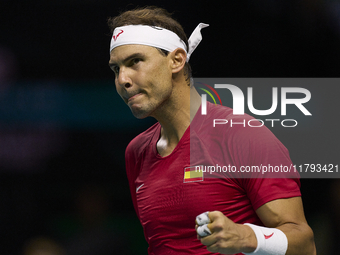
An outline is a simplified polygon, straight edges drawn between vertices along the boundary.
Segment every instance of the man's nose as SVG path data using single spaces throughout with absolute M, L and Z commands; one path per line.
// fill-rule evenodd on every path
M 128 88 L 132 86 L 132 82 L 130 77 L 129 72 L 126 68 L 122 67 L 121 67 L 119 71 L 118 77 L 117 81 L 119 85 L 123 87 Z

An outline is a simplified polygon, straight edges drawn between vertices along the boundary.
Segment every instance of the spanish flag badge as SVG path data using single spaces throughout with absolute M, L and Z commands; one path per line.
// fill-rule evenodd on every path
M 184 168 L 184 183 L 191 182 L 203 181 L 204 178 L 203 167 L 202 165 L 198 166 L 193 166 Z

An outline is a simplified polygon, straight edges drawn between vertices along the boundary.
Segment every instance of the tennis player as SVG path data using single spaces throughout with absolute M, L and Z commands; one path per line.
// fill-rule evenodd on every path
M 234 118 L 231 108 L 207 103 L 207 115 L 200 114 L 201 98 L 194 87 L 189 62 L 190 56 L 202 39 L 201 30 L 209 25 L 200 23 L 188 40 L 181 25 L 165 10 L 154 7 L 148 7 L 125 12 L 107 21 L 113 33 L 111 41 L 109 65 L 115 75 L 115 84 L 118 93 L 137 118 L 154 117 L 158 122 L 132 140 L 126 150 L 126 169 L 134 207 L 144 230 L 145 237 L 149 245 L 148 253 L 160 255 L 167 254 L 276 254 L 316 254 L 313 233 L 305 220 L 300 190 L 300 182 L 297 178 L 234 178 L 226 173 L 219 173 L 211 177 L 207 172 L 201 174 L 194 171 L 204 163 L 230 165 L 238 167 L 264 164 L 274 166 L 292 164 L 287 150 L 267 128 L 233 127 L 213 128 L 210 121 L 215 118 Z

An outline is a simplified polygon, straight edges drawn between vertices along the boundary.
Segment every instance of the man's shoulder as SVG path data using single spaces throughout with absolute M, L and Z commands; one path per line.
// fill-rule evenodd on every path
M 131 140 L 126 149 L 126 154 L 130 154 L 132 153 L 136 155 L 140 155 L 151 142 L 155 134 L 155 132 L 158 132 L 160 128 L 160 124 L 158 122 L 156 123 L 143 132 L 141 133 Z
M 239 135 L 243 136 L 245 132 L 246 133 L 250 133 L 255 132 L 255 129 L 250 127 L 251 126 L 258 127 L 256 128 L 262 130 L 267 128 L 260 123 L 257 123 L 257 121 L 253 116 L 246 114 L 238 115 L 234 113 L 232 108 L 226 106 L 215 104 L 209 102 L 207 105 L 207 115 L 202 115 L 197 118 L 199 122 L 204 122 L 200 126 L 201 129 L 212 130 L 216 133 L 221 133 L 235 136 Z M 260 129 L 259 126 L 264 126 Z M 269 131 L 268 129 L 264 131 Z M 247 124 L 250 123 L 250 125 Z
M 215 118 L 228 119 L 226 120 L 233 119 L 243 119 L 247 120 L 254 119 L 254 117 L 247 114 L 238 115 L 234 115 L 233 109 L 227 106 L 216 104 L 215 104 L 208 102 L 207 106 L 208 108 L 208 116 L 209 114 L 211 118 Z
M 231 117 L 233 114 L 233 110 L 230 108 L 229 107 L 217 104 L 214 104 L 210 102 L 208 102 L 207 105 L 207 109 L 208 115 L 211 115 L 215 117 L 216 115 L 218 116 Z
M 203 123 L 200 127 L 200 135 L 202 131 L 206 136 L 207 138 L 211 139 L 211 136 L 218 136 L 221 142 L 229 142 L 232 144 L 249 144 L 251 143 L 259 145 L 262 144 L 275 143 L 279 142 L 275 135 L 264 124 L 264 123 L 250 115 L 246 114 L 238 115 L 233 114 L 233 109 L 226 106 L 208 103 L 207 115 L 205 117 L 201 117 Z M 208 135 L 205 134 L 208 132 Z

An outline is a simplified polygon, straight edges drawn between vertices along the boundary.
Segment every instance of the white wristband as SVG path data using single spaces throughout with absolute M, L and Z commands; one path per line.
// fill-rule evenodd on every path
M 245 253 L 243 254 L 270 255 L 285 255 L 288 247 L 288 240 L 285 234 L 280 230 L 276 228 L 268 228 L 255 225 L 247 223 L 243 224 L 246 225 L 252 228 L 256 236 L 257 242 L 257 247 L 255 251 L 251 253 Z

